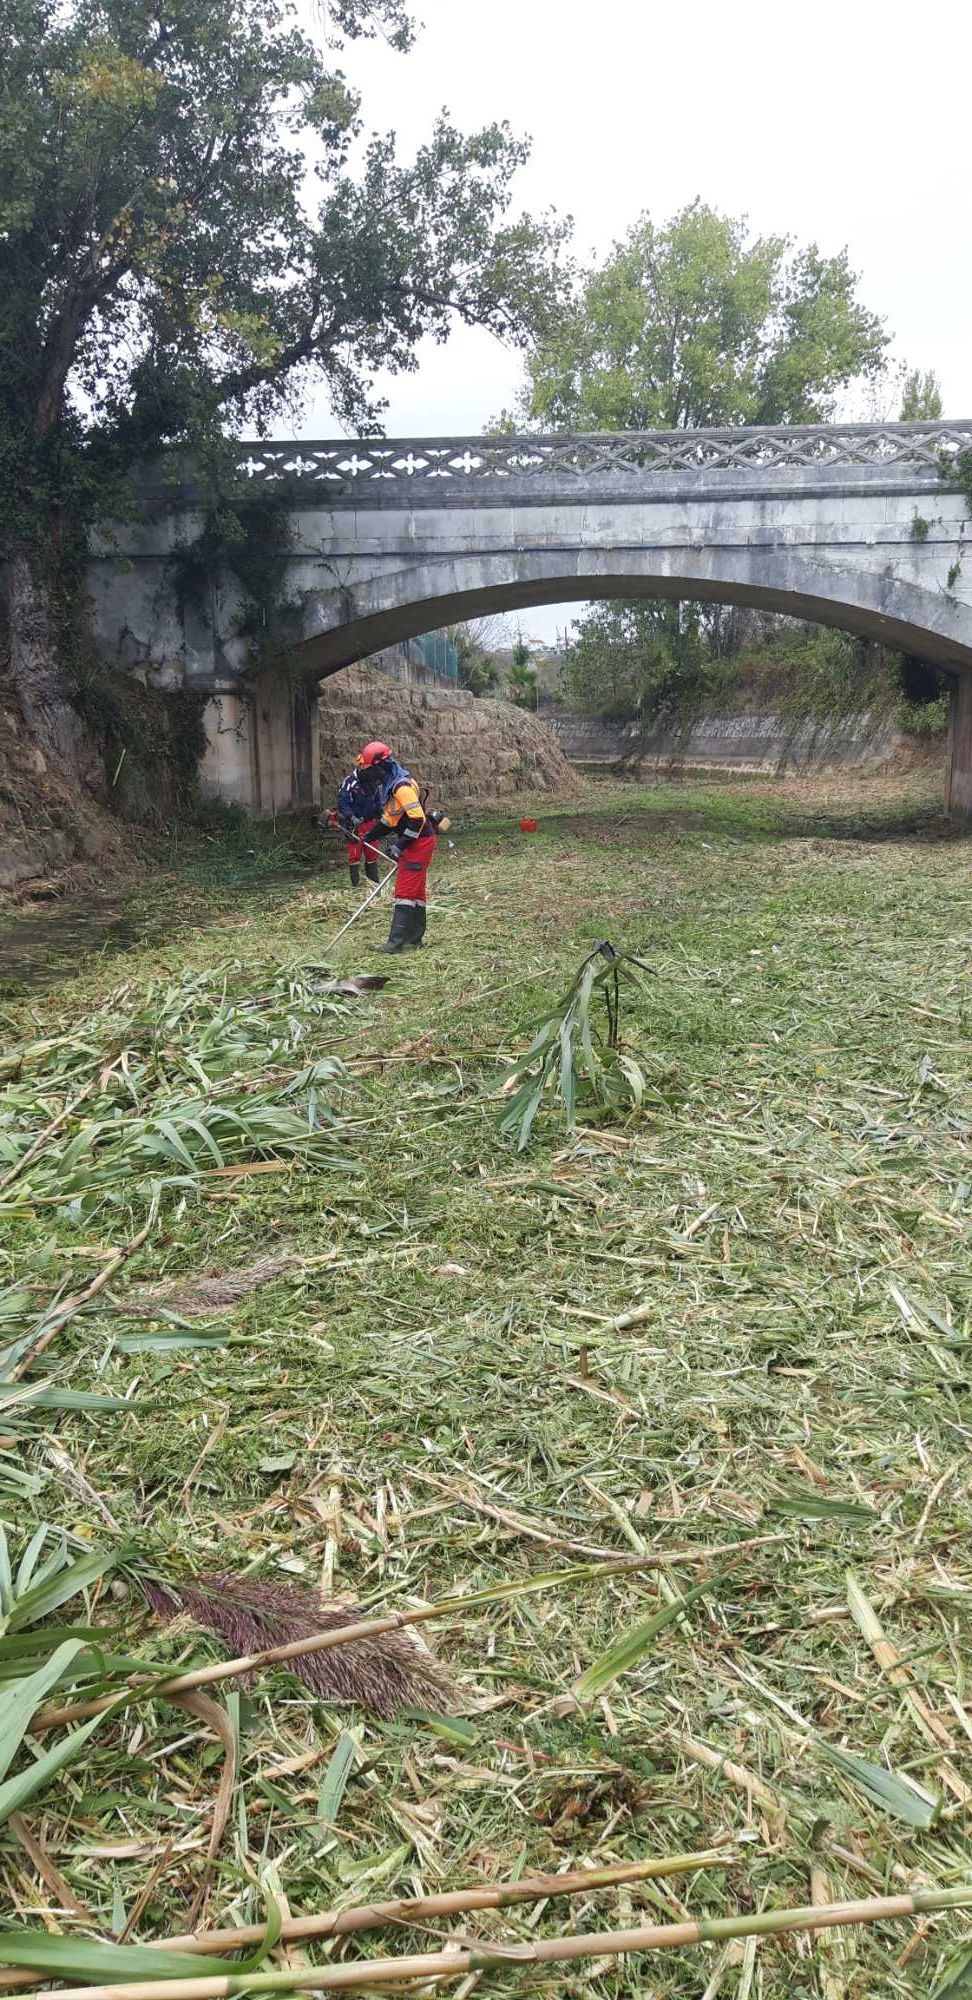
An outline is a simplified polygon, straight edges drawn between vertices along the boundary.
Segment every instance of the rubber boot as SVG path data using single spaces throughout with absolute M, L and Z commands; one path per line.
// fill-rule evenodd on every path
M 419 948 L 423 945 L 427 919 L 426 914 L 426 907 L 424 903 L 415 905 L 411 913 L 413 921 L 411 929 L 410 944 L 413 948 Z
M 396 902 L 393 907 L 391 926 L 388 939 L 381 950 L 386 953 L 398 952 L 410 945 L 414 908 L 410 905 Z
M 372 860 L 365 863 L 365 874 L 368 881 L 376 884 L 380 878 L 377 860 Z
M 349 863 L 349 871 L 351 886 L 356 889 L 360 883 L 360 866 L 356 863 Z

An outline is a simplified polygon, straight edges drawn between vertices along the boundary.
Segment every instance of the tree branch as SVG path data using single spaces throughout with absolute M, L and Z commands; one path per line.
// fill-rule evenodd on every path
M 214 407 L 220 407 L 272 381 L 280 379 L 303 361 L 310 359 L 326 333 L 325 327 L 316 324 L 320 301 L 317 301 L 303 332 L 271 360 L 253 362 L 226 374 L 211 385 L 210 394 Z M 333 342 L 339 335 L 334 323 L 326 337 Z
M 47 436 L 56 424 L 60 411 L 65 384 L 74 360 L 80 332 L 93 311 L 122 278 L 130 267 L 128 254 L 97 275 L 89 271 L 87 277 L 71 288 L 59 318 L 46 343 L 42 360 L 43 378 L 35 416 L 35 435 L 40 440 Z

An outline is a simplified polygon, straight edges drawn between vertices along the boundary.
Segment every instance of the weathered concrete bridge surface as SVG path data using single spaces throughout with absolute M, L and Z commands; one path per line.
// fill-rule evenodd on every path
M 553 602 L 634 596 L 738 603 L 820 621 L 918 655 L 948 672 L 953 682 L 947 803 L 972 814 L 972 549 L 965 555 L 968 506 L 960 461 L 972 448 L 971 422 L 453 439 L 242 443 L 236 461 L 253 487 L 288 513 L 290 544 L 283 581 L 293 631 L 292 680 L 253 671 L 242 586 L 228 571 L 214 576 L 192 605 L 179 595 L 175 555 L 201 532 L 198 496 L 186 469 L 171 463 L 153 486 L 145 523 L 118 530 L 92 553 L 91 589 L 100 641 L 119 662 L 148 677 L 197 687 L 210 695 L 208 781 L 217 790 L 263 812 L 311 801 L 315 785 L 314 682 L 386 644 L 466 617 Z

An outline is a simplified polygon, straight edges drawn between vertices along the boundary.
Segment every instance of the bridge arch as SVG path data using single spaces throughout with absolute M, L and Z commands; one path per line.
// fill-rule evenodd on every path
M 466 618 L 549 603 L 632 598 L 728 603 L 777 612 L 834 627 L 927 659 L 953 675 L 945 789 L 946 809 L 972 814 L 972 640 L 968 607 L 942 591 L 906 579 L 887 566 L 876 570 L 805 558 L 778 544 L 774 549 L 666 549 L 639 547 L 516 550 L 494 555 L 472 554 L 382 570 L 354 587 L 311 593 L 305 603 L 303 657 L 309 671 L 319 680 L 385 646 Z
M 945 594 L 892 573 L 805 559 L 779 544 L 774 550 L 630 547 L 516 550 L 494 555 L 476 553 L 381 570 L 355 587 L 312 592 L 304 602 L 302 655 L 308 669 L 322 678 L 385 646 L 469 617 L 545 604 L 637 597 L 733 604 L 780 613 L 834 627 L 919 656 L 944 669 L 972 676 L 972 637 L 968 609 Z

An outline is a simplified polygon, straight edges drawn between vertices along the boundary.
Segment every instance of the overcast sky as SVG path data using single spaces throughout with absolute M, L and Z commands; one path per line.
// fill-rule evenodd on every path
M 532 157 L 517 180 L 518 206 L 536 211 L 552 206 L 575 217 L 575 248 L 584 260 L 599 259 L 643 211 L 662 221 L 695 195 L 725 212 L 748 215 L 754 232 L 790 233 L 830 254 L 847 245 L 867 305 L 884 316 L 900 360 L 939 372 L 948 416 L 972 416 L 972 118 L 969 105 L 972 11 L 970 0 L 941 0 L 929 10 L 885 0 L 819 0 L 808 10 L 769 0 L 700 0 L 664 7 L 642 0 L 415 0 L 423 30 L 412 53 L 402 58 L 380 43 L 350 48 L 344 60 L 370 128 L 395 129 L 404 155 L 425 137 L 443 104 L 465 129 L 503 116 L 533 139 Z M 418 372 L 384 382 L 389 435 L 476 432 L 511 401 L 522 372 L 520 360 L 487 335 L 460 328 L 445 347 L 427 345 Z M 333 435 L 336 427 L 324 398 L 316 399 L 300 428 L 305 436 Z M 550 636 L 564 614 L 530 614 L 531 629 Z

